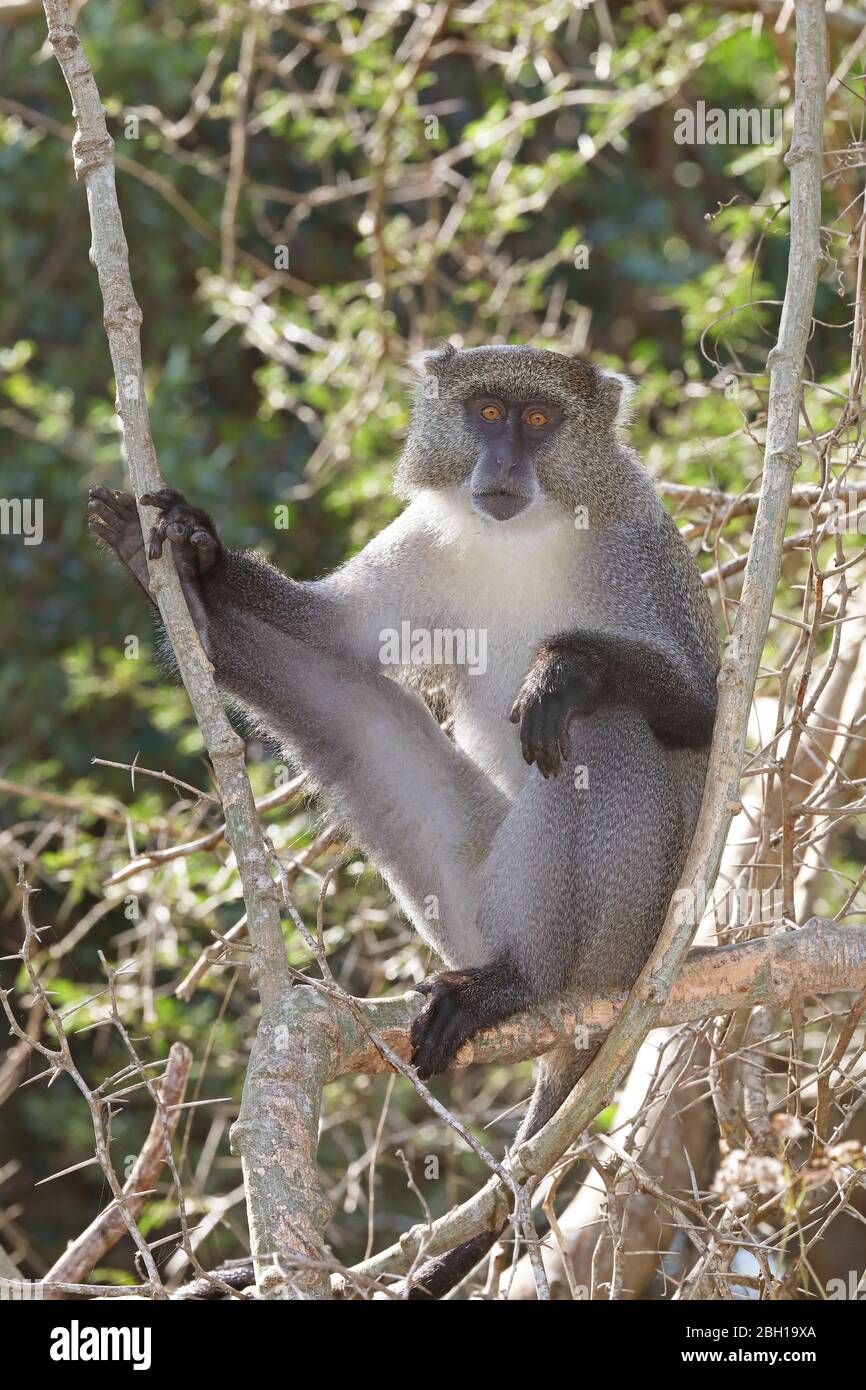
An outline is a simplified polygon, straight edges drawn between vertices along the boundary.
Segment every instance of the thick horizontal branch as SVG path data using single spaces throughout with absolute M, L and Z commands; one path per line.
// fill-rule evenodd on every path
M 678 507 L 697 507 L 710 511 L 715 520 L 756 514 L 759 500 L 758 494 L 739 494 L 725 493 L 710 487 L 684 485 L 657 479 L 656 489 Z M 839 507 L 844 503 L 847 509 L 856 511 L 857 503 L 866 498 L 866 483 L 834 483 L 825 488 L 817 485 L 800 485 L 793 488 L 790 503 L 791 508 L 807 509 L 818 505 Z
M 841 927 L 826 919 L 812 918 L 803 928 L 732 946 L 692 950 L 658 1020 L 658 1026 L 677 1026 L 756 1005 L 780 1008 L 807 997 L 866 987 L 866 927 Z M 497 1027 L 479 1033 L 457 1054 L 456 1067 L 505 1060 L 512 1062 L 539 1056 L 568 1035 L 588 1048 L 593 1047 L 609 1032 L 625 1003 L 625 994 L 609 999 L 590 999 L 575 995 L 564 997 L 561 1003 L 514 1017 Z M 409 1028 L 424 999 L 412 993 L 393 999 L 358 1002 L 367 1026 L 403 1059 L 410 1058 Z M 365 1034 L 362 1024 L 335 1001 L 341 1045 L 335 1049 L 333 1076 L 351 1073 L 370 1074 L 389 1070 L 388 1064 Z

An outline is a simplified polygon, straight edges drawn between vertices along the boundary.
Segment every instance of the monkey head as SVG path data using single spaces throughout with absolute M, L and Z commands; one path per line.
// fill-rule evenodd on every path
M 394 480 L 398 495 L 410 498 L 423 489 L 457 489 L 467 496 L 475 512 L 496 522 L 509 522 L 545 497 L 569 511 L 582 503 L 591 507 L 603 484 L 610 488 L 610 473 L 620 446 L 615 429 L 625 417 L 632 384 L 626 378 L 581 359 L 527 346 L 494 346 L 459 350 L 449 344 L 411 359 L 418 381 L 410 429 Z

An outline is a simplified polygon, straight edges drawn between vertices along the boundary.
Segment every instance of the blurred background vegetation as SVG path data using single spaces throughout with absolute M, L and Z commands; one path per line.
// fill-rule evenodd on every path
M 784 287 L 787 247 L 785 146 L 676 144 L 674 111 L 696 106 L 791 109 L 792 36 L 737 6 L 516 0 L 412 6 L 394 0 L 253 6 L 203 0 L 88 0 L 78 18 L 116 141 L 119 193 L 138 298 L 153 432 L 164 477 L 214 513 L 230 545 L 259 547 L 300 579 L 322 573 L 358 548 L 396 512 L 389 477 L 407 419 L 407 355 L 436 340 L 528 342 L 591 354 L 634 375 L 638 385 L 634 440 L 658 479 L 738 490 L 758 477 L 766 360 Z M 20 948 L 15 860 L 37 886 L 45 969 L 57 1001 L 71 1007 L 104 986 L 100 949 L 114 962 L 135 959 L 121 991 L 147 1058 L 160 1059 L 176 1037 L 193 1047 L 195 1096 L 216 1101 L 185 1120 L 183 1165 L 204 1215 L 230 1193 L 202 1251 L 205 1265 L 246 1248 L 239 1168 L 227 1149 L 257 1007 L 241 964 L 212 969 L 187 1002 L 173 990 L 206 945 L 240 916 L 239 889 L 225 845 L 104 886 L 133 857 L 218 824 L 213 807 L 167 782 L 91 762 L 138 763 L 207 789 L 201 741 L 183 693 L 159 675 L 149 620 L 137 595 L 88 540 L 82 512 L 87 483 L 125 481 L 83 191 L 71 175 L 69 96 L 46 44 L 41 13 L 11 21 L 0 4 L 0 257 L 0 428 L 5 496 L 44 499 L 44 543 L 2 537 L 0 839 L 6 898 L 0 921 L 0 956 Z M 337 1208 L 330 1238 L 340 1260 L 362 1257 L 368 1242 L 370 1160 L 386 1090 L 390 1105 L 377 1183 L 376 1246 L 420 1215 L 395 1149 L 414 1165 L 438 1155 L 445 1181 L 430 1190 L 435 1213 L 475 1187 L 482 1170 L 424 1110 L 407 1083 L 356 1077 L 330 1089 L 322 1158 Z M 37 1275 L 100 1208 L 107 1194 L 96 1166 L 34 1189 L 33 1182 L 83 1160 L 93 1147 L 88 1115 L 67 1078 L 47 1096 L 40 1085 L 0 1094 L 0 1238 Z M 426 973 L 428 963 L 375 878 L 349 854 L 328 898 L 326 937 L 339 978 L 359 995 L 398 987 Z M 441 1081 L 441 1093 L 501 1139 L 514 1129 L 508 1110 L 529 1092 L 525 1065 Z M 849 288 L 829 238 L 810 354 L 830 384 L 848 371 Z M 118 1168 L 136 1152 L 151 1115 L 145 1092 L 118 1106 L 112 1131 Z M 76 1041 L 77 1059 L 95 1081 L 125 1061 L 110 1029 L 97 1027 Z M 286 854 L 308 845 L 318 823 L 298 802 L 268 824 Z M 263 795 L 284 775 L 272 748 L 249 745 L 255 789 Z M 167 1191 L 148 1206 L 142 1228 L 157 1236 L 177 1228 Z M 827 191 L 843 241 L 852 186 L 843 169 Z M 298 908 L 314 920 L 322 861 L 297 881 Z M 830 111 L 844 146 L 856 101 L 839 84 Z M 104 1277 L 133 1278 L 131 1246 L 120 1244 Z M 99 999 L 69 1021 L 82 1029 L 101 1017 Z M 38 1071 L 36 1061 L 14 1058 L 6 1079 Z M 306 952 L 291 938 L 292 964 L 307 967 Z M 834 59 L 847 35 L 832 31 Z

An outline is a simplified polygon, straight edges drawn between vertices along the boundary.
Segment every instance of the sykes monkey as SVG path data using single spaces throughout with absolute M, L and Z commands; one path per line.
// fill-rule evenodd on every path
M 423 1079 L 445 1070 L 472 1033 L 577 986 L 588 993 L 618 992 L 631 985 L 652 949 L 684 860 L 699 809 L 716 706 L 717 644 L 711 612 L 696 565 L 636 456 L 618 437 L 629 389 L 625 379 L 578 359 L 530 347 L 500 346 L 458 350 L 448 344 L 414 360 L 419 380 L 410 429 L 396 472 L 396 492 L 408 502 L 402 514 L 348 563 L 314 583 L 297 583 L 255 554 L 225 549 L 209 516 L 169 489 L 140 499 L 157 511 L 148 551 L 155 558 L 170 544 L 192 615 L 222 687 L 311 775 L 354 840 L 366 851 L 419 933 L 446 967 L 419 987 L 427 999 L 412 1028 L 413 1061 Z M 413 631 L 486 634 L 486 663 L 425 668 L 382 664 L 383 638 L 409 622 Z M 89 522 L 148 592 L 144 545 L 133 498 L 98 486 L 90 489 Z M 566 1042 L 546 1056 L 519 1138 L 529 1137 L 556 1111 L 588 1061 Z M 446 682 L 452 736 L 434 719 L 417 686 Z M 431 1277 L 428 1294 L 451 1286 Z

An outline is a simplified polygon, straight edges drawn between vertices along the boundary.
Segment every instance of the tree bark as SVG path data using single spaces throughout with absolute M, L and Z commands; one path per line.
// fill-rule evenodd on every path
M 311 1224 L 321 1236 L 325 1214 L 315 1162 L 315 1141 L 306 1129 L 296 1134 L 298 1116 L 306 1113 L 304 1058 L 293 1059 L 283 1045 L 288 1038 L 300 1040 L 299 1028 L 286 1030 L 286 1014 L 291 1012 L 290 983 L 276 886 L 273 880 L 244 762 L 244 745 L 223 710 L 167 546 L 162 559 L 148 562 L 150 583 L 209 755 L 226 820 L 226 836 L 238 864 L 253 948 L 251 973 L 262 1000 L 262 1014 L 233 1141 L 242 1159 L 253 1254 L 260 1293 L 276 1297 L 327 1297 L 328 1282 L 319 1271 L 297 1272 L 290 1283 L 280 1271 L 279 1258 L 308 1251 Z M 115 186 L 113 146 L 93 74 L 72 21 L 68 0 L 43 0 L 49 39 L 72 97 L 76 129 L 72 145 L 75 173 L 86 189 L 92 236 L 91 258 L 96 269 L 104 305 L 104 320 L 117 388 L 117 404 L 130 478 L 136 497 L 163 487 L 150 430 L 140 346 L 141 313 L 131 282 L 127 247 Z M 143 535 L 147 538 L 150 523 L 139 503 Z
M 803 999 L 840 991 L 857 991 L 866 986 L 866 927 L 840 927 L 829 919 L 813 918 L 805 927 L 726 947 L 702 947 L 691 952 L 657 1019 L 656 1027 L 674 1027 L 755 1006 L 783 1009 Z M 577 1033 L 591 1050 L 610 1033 L 627 1005 L 627 996 L 590 998 L 571 992 L 556 1003 L 510 1018 L 495 1027 L 479 1031 L 457 1052 L 455 1069 L 507 1060 L 513 1062 L 534 1058 Z M 378 1000 L 356 1000 L 363 1023 L 337 1001 L 327 1001 L 339 1036 L 327 1080 L 353 1073 L 374 1074 L 391 1069 L 365 1032 L 366 1025 L 403 1060 L 410 1055 L 410 1025 L 425 1000 L 415 992 L 398 997 Z M 297 992 L 314 993 L 314 989 L 305 987 Z

